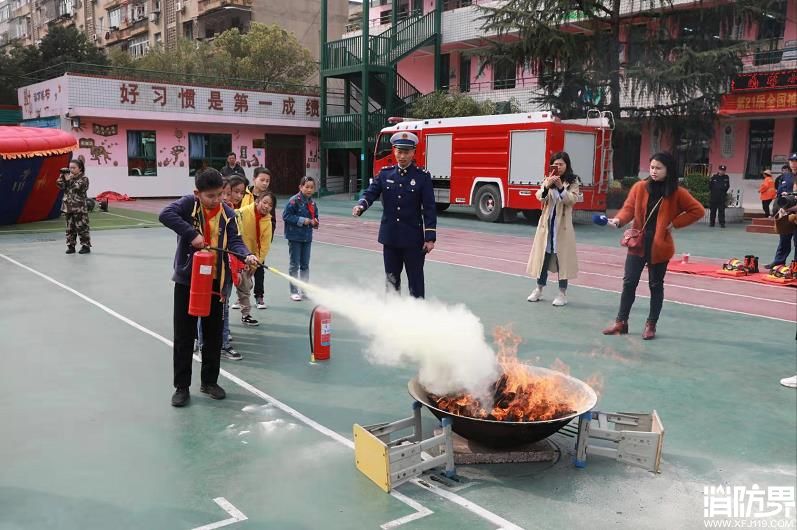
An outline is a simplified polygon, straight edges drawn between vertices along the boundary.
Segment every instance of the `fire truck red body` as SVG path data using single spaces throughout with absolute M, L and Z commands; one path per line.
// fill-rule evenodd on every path
M 574 172 L 580 177 L 584 201 L 576 204 L 575 209 L 605 212 L 607 192 L 611 177 L 612 152 L 611 147 L 612 122 L 610 114 L 594 111 L 586 119 L 560 120 L 548 112 L 405 121 L 383 129 L 378 137 L 374 158 L 374 175 L 383 167 L 395 164 L 389 141 L 391 134 L 404 130 L 417 134 L 419 141 L 416 152 L 416 163 L 432 173 L 438 210 L 445 210 L 450 205 L 473 205 L 479 218 L 486 221 L 497 221 L 520 210 L 532 218 L 542 207 L 534 195 L 549 170 L 549 158 L 554 152 L 565 151 L 570 155 Z

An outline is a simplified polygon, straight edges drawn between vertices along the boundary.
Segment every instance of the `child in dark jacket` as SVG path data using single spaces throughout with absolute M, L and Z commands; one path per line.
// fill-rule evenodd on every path
M 158 219 L 179 236 L 174 263 L 174 339 L 173 356 L 175 392 L 171 402 L 174 407 L 186 406 L 190 398 L 189 391 L 192 369 L 192 346 L 196 337 L 197 317 L 188 314 L 193 253 L 207 247 L 227 249 L 239 255 L 246 256 L 246 263 L 253 266 L 257 264 L 257 259 L 246 247 L 238 234 L 234 211 L 221 201 L 223 183 L 221 174 L 215 169 L 207 168 L 196 173 L 194 194 L 183 197 L 165 207 Z M 200 391 L 215 399 L 224 399 L 227 395 L 218 384 L 222 338 L 222 320 L 223 304 L 220 296 L 214 295 L 211 299 L 210 315 L 202 318 L 203 333 L 201 382 Z M 229 263 L 226 253 L 216 251 L 213 269 L 213 293 L 220 293 L 229 272 Z
M 283 212 L 284 228 L 285 237 L 288 241 L 290 262 L 289 271 L 290 276 L 299 278 L 303 281 L 309 281 L 309 265 L 313 230 L 319 227 L 318 207 L 312 197 L 315 191 L 315 182 L 312 177 L 305 176 L 301 179 L 298 193 L 289 199 Z M 303 292 L 291 282 L 290 287 L 292 300 L 300 302 L 303 298 Z

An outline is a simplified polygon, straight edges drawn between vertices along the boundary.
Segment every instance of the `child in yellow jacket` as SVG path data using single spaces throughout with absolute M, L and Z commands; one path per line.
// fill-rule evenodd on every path
M 261 263 L 264 263 L 272 242 L 272 229 L 271 214 L 276 203 L 276 199 L 273 193 L 267 192 L 257 197 L 254 203 L 244 206 L 236 211 L 239 230 L 243 241 Z M 241 311 L 241 322 L 247 326 L 256 326 L 260 323 L 251 316 L 251 305 L 250 296 L 253 285 L 253 278 L 255 270 L 250 268 L 243 271 L 240 276 L 240 280 L 237 286 L 238 299 Z

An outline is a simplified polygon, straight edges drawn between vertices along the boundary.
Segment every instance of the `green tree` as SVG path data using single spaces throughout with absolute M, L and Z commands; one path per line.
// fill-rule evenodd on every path
M 632 25 L 622 9 L 628 9 L 629 2 L 617 0 L 510 0 L 500 6 L 483 10 L 484 29 L 498 34 L 487 63 L 509 60 L 527 66 L 540 78 L 541 92 L 532 100 L 544 108 L 557 110 L 566 118 L 585 116 L 588 107 L 611 111 L 617 121 L 615 147 L 622 146 L 630 128 L 636 128 L 640 119 L 653 119 L 658 126 L 678 136 L 692 136 L 701 140 L 710 137 L 720 98 L 742 66 L 740 55 L 748 51 L 750 43 L 743 40 L 741 32 L 754 21 L 767 17 L 783 18 L 785 2 L 773 0 L 744 0 L 675 6 L 671 0 L 644 0 L 629 3 L 636 6 Z
M 121 54 L 114 53 L 111 58 L 114 66 L 179 74 L 212 77 L 222 79 L 234 79 L 255 80 L 261 82 L 264 88 L 288 85 L 306 85 L 317 71 L 317 66 L 309 51 L 301 45 L 294 35 L 277 26 L 252 23 L 248 32 L 243 34 L 236 28 L 225 31 L 209 43 L 184 40 L 171 49 L 156 48 L 143 57 L 133 61 Z
M 29 46 L 12 45 L 6 51 L 0 50 L 0 103 L 17 104 L 17 88 L 29 84 L 62 74 L 62 71 L 52 70 L 44 70 L 66 62 L 76 62 L 103 65 L 109 63 L 104 53 L 86 38 L 85 34 L 73 27 L 53 27 L 37 46 L 33 45 Z
M 416 118 L 441 118 L 496 114 L 498 105 L 494 102 L 488 100 L 479 102 L 467 95 L 459 93 L 451 93 L 444 91 L 438 91 L 423 96 L 413 103 L 409 110 L 409 117 Z M 505 110 L 509 112 L 519 112 L 516 102 L 511 101 Z

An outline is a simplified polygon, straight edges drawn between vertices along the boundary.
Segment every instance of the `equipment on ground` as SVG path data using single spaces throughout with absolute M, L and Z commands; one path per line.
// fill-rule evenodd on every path
M 326 360 L 330 359 L 331 349 L 331 324 L 332 316 L 330 310 L 318 304 L 311 312 L 309 330 L 311 354 L 311 362 Z

